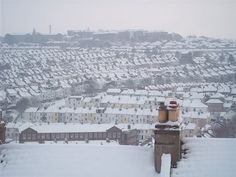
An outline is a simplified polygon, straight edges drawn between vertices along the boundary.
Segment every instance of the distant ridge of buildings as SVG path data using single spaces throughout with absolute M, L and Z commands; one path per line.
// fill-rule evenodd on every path
M 85 31 L 69 30 L 67 31 L 67 35 L 59 34 L 51 34 L 49 29 L 49 34 L 43 34 L 39 33 L 34 29 L 32 33 L 33 34 L 6 34 L 3 41 L 9 44 L 28 43 L 46 43 L 50 41 L 64 41 L 69 39 L 69 41 L 79 41 L 90 40 L 95 41 L 116 42 L 126 41 L 129 42 L 152 42 L 164 40 L 169 40 L 178 41 L 184 38 L 180 35 L 176 33 L 161 32 L 155 31 L 154 32 L 141 30 L 134 31 L 136 30 L 116 31 Z
M 64 39 L 63 35 L 58 33 L 59 34 L 50 34 L 52 33 L 46 34 L 42 34 L 35 31 L 37 30 L 33 29 L 33 31 L 30 35 L 30 33 L 24 34 L 6 34 L 3 39 L 3 41 L 9 44 L 27 43 L 40 43 L 38 44 L 46 43 L 50 41 L 63 41 Z

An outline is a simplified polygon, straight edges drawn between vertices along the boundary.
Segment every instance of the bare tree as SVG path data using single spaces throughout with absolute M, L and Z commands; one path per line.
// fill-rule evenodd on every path
M 16 104 L 16 110 L 20 113 L 24 112 L 25 110 L 25 108 L 26 110 L 28 106 L 29 108 L 30 102 L 28 98 L 21 98 Z

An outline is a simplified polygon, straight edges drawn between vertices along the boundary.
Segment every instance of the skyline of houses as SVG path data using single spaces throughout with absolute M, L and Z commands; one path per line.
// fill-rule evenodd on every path
M 194 156 L 192 152 L 197 145 L 190 145 L 197 142 L 204 146 L 216 144 L 220 147 L 226 147 L 223 143 L 234 144 L 231 138 L 236 138 L 236 64 L 235 60 L 236 54 L 236 42 L 228 40 L 214 40 L 202 37 L 191 37 L 175 40 L 164 40 L 152 42 L 132 42 L 117 42 L 113 34 L 95 34 L 97 40 L 109 41 L 109 45 L 98 47 L 86 46 L 89 40 L 85 42 L 86 47 L 76 46 L 64 46 L 68 41 L 63 44 L 51 41 L 46 46 L 20 44 L 12 46 L 4 44 L 0 46 L 0 109 L 1 113 L 0 122 L 1 145 L 0 168 L 9 168 L 9 160 L 11 156 L 4 148 L 13 149 L 21 144 L 24 150 L 29 151 L 28 145 L 38 148 L 45 147 L 53 147 L 53 151 L 59 147 L 69 146 L 70 150 L 74 146 L 83 147 L 96 146 L 128 148 L 139 148 L 151 153 L 153 174 L 155 169 L 162 177 L 166 167 L 168 175 L 172 171 L 174 176 L 179 175 L 182 168 L 180 164 Z M 216 154 L 207 153 L 207 157 L 213 158 Z M 203 147 L 196 152 L 203 154 Z M 234 152 L 230 146 L 230 152 Z M 5 122 L 1 121 L 1 116 Z M 124 147 L 119 145 L 129 145 Z
M 158 119 L 158 107 L 160 103 L 167 102 L 171 98 L 176 97 L 181 108 L 181 115 L 185 131 L 184 136 L 205 136 L 204 132 L 211 132 L 213 121 L 224 120 L 226 116 L 232 118 L 230 111 L 235 112 L 236 100 L 236 54 L 235 50 L 236 42 L 232 40 L 217 39 L 190 36 L 185 38 L 168 40 L 162 39 L 155 41 L 125 41 L 121 42 L 109 38 L 114 34 L 104 33 L 95 34 L 97 40 L 108 41 L 110 46 L 88 46 L 82 47 L 77 45 L 63 46 L 53 43 L 49 45 L 26 44 L 10 45 L 2 43 L 0 47 L 0 73 L 0 104 L 4 112 L 5 122 L 16 122 L 49 123 L 108 124 L 118 125 L 123 124 L 130 125 L 141 124 L 148 125 L 155 124 Z M 77 42 L 82 42 L 89 34 L 79 33 L 80 37 Z M 144 134 L 147 140 L 153 135 L 148 131 L 148 135 Z M 70 35 L 71 39 L 77 35 L 76 31 Z M 85 39 L 91 42 L 95 39 Z M 24 106 L 19 108 L 19 104 Z

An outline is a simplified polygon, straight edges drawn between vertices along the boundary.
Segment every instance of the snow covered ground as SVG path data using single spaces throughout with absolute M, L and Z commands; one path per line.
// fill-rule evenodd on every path
M 157 177 L 161 175 L 156 173 L 154 167 L 153 148 L 134 146 L 123 146 L 110 143 L 108 144 L 104 142 L 103 144 L 94 142 L 94 143 L 85 144 L 81 143 L 75 144 L 17 144 L 12 143 L 0 146 L 0 177 L 84 177 Z M 183 147 L 184 149 L 188 149 L 186 153 L 178 164 L 176 169 L 171 169 L 171 177 L 235 177 L 236 171 L 236 149 L 236 139 L 192 138 L 187 138 Z
M 0 176 L 3 177 L 76 177 L 143 177 L 157 177 L 158 175 L 155 171 L 154 167 L 153 156 L 154 153 L 152 148 L 132 146 L 127 146 L 109 145 L 109 146 L 90 144 L 14 144 L 0 145 L 0 157 L 3 161 L 0 165 Z
M 172 173 L 171 177 L 236 177 L 236 139 L 205 138 L 189 138 L 185 140 L 185 145 L 182 147 L 189 149 L 187 154 L 184 157 L 178 164 L 176 169 L 172 169 Z

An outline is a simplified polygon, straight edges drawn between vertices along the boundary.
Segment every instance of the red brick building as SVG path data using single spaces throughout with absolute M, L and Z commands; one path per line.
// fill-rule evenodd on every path
M 101 140 L 117 140 L 120 144 L 127 145 L 137 145 L 138 143 L 138 131 L 134 129 L 130 130 L 126 129 L 126 130 L 121 129 L 114 125 L 90 125 L 92 124 L 86 125 L 87 124 L 82 125 L 78 124 L 66 125 L 61 124 L 59 125 L 48 124 L 50 125 L 40 125 L 32 126 L 20 131 L 19 141 L 20 143 L 29 142 L 37 142 L 42 143 L 46 141 L 78 141 Z

